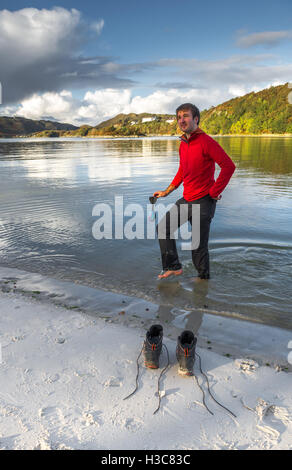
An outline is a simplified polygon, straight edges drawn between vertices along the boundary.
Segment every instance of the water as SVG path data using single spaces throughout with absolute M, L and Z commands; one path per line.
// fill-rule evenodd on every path
M 146 208 L 148 198 L 155 190 L 166 189 L 177 170 L 179 141 L 175 138 L 107 139 L 0 139 L 0 169 L 1 187 L 0 210 L 0 265 L 11 267 L 89 286 L 135 296 L 180 308 L 196 308 L 202 311 L 245 319 L 292 329 L 291 315 L 292 247 L 291 231 L 292 223 L 292 139 L 272 137 L 219 137 L 218 141 L 235 162 L 237 169 L 217 206 L 210 237 L 211 281 L 195 284 L 192 279 L 196 274 L 189 251 L 179 251 L 185 274 L 179 279 L 157 282 L 156 278 L 161 269 L 160 256 L 157 240 L 115 240 L 95 240 L 92 234 L 92 227 L 97 218 L 91 214 L 94 206 L 101 202 L 109 204 L 114 212 L 114 196 L 123 196 L 124 206 L 137 202 Z M 182 196 L 182 187 L 163 200 L 168 204 Z M 148 217 L 145 210 L 144 222 L 146 227 Z

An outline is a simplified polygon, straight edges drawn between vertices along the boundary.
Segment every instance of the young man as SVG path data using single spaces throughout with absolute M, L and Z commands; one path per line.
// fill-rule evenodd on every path
M 163 272 L 157 277 L 161 279 L 182 274 L 182 267 L 178 257 L 175 240 L 173 236 L 176 229 L 186 221 L 181 218 L 183 204 L 187 206 L 187 218 L 192 224 L 192 207 L 194 203 L 200 205 L 200 241 L 198 249 L 192 249 L 192 260 L 198 272 L 198 279 L 210 279 L 208 243 L 211 220 L 214 215 L 217 201 L 221 199 L 221 194 L 227 185 L 235 169 L 235 165 L 219 144 L 198 127 L 200 120 L 200 113 L 197 107 L 189 102 L 177 107 L 176 114 L 178 125 L 183 133 L 179 150 L 180 162 L 178 171 L 172 182 L 165 191 L 155 191 L 153 197 L 165 197 L 180 186 L 182 182 L 184 186 L 183 198 L 179 199 L 175 204 L 158 225 L 158 238 L 160 231 L 160 226 L 166 228 L 165 237 L 159 239 L 162 260 Z M 216 182 L 214 178 L 215 169 L 215 162 L 222 168 Z M 178 216 L 176 225 L 174 228 L 171 217 L 176 210 Z

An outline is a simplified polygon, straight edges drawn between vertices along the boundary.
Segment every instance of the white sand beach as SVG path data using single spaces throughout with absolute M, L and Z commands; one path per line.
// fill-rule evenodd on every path
M 205 394 L 206 403 L 213 416 L 202 404 L 203 395 L 194 377 L 183 377 L 177 374 L 178 367 L 175 355 L 176 340 L 165 331 L 164 343 L 169 351 L 170 365 L 160 379 L 161 400 L 159 412 L 153 414 L 158 405 L 157 383 L 160 372 L 167 363 L 165 350 L 161 358 L 161 370 L 145 369 L 141 356 L 140 363 L 139 389 L 130 399 L 123 400 L 135 387 L 136 363 L 147 329 L 153 322 L 150 318 L 143 327 L 127 322 L 127 309 L 117 313 L 111 318 L 102 318 L 28 297 L 16 292 L 1 292 L 0 297 L 0 327 L 2 356 L 0 367 L 0 449 L 88 449 L 127 450 L 160 449 L 179 450 L 202 449 L 288 449 L 292 447 L 292 375 L 288 360 L 288 345 L 292 332 L 256 324 L 207 315 L 199 331 L 198 352 L 202 359 L 202 368 L 209 378 L 211 392 L 217 400 L 234 413 L 236 418 L 212 400 L 208 393 L 206 380 L 200 372 L 197 360 L 194 371 Z M 216 342 L 222 346 L 214 351 Z M 231 346 L 238 342 L 238 349 Z

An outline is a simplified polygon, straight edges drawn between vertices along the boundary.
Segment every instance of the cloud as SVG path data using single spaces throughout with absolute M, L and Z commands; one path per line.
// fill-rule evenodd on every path
M 34 119 L 44 119 L 50 117 L 63 122 L 68 122 L 78 125 L 85 123 L 94 125 L 119 113 L 139 112 L 173 113 L 180 103 L 193 101 L 201 109 L 205 109 L 239 95 L 262 89 L 276 83 L 284 83 L 290 80 L 292 75 L 292 64 L 280 62 L 277 56 L 270 54 L 239 54 L 214 60 L 164 58 L 154 61 L 126 64 L 118 63 L 115 57 L 87 56 L 82 52 L 91 37 L 99 40 L 105 24 L 103 19 L 97 19 L 87 24 L 78 10 L 56 7 L 50 10 L 45 9 L 27 8 L 13 12 L 6 10 L 0 11 L 0 44 L 1 78 L 3 85 L 3 110 L 7 110 L 7 114 L 15 114 Z M 248 44 L 256 43 L 259 37 L 253 38 L 244 31 L 240 31 L 239 39 Z M 137 75 L 141 76 L 145 85 L 139 83 L 139 93 L 134 91 L 137 83 L 133 78 Z M 78 89 L 78 99 L 73 93 Z
M 173 89 L 185 89 L 202 88 L 206 88 L 202 85 L 198 86 L 193 83 L 182 82 L 176 81 L 178 82 L 159 82 L 154 85 L 156 87 L 154 88 Z
M 284 83 L 290 80 L 292 73 L 292 63 L 280 63 L 279 60 L 274 64 L 276 57 L 271 54 L 258 54 L 256 55 L 234 55 L 226 58 L 215 60 L 181 59 L 162 59 L 156 62 L 156 66 L 160 68 L 159 74 L 163 74 L 163 68 L 167 77 L 172 76 L 174 83 L 178 77 L 179 81 L 191 84 L 193 83 L 195 89 L 207 89 L 212 97 L 214 90 L 221 90 L 221 100 L 225 99 L 227 92 L 230 87 L 237 87 L 252 91 L 254 87 L 261 89 L 268 87 L 272 83 L 277 82 Z M 206 96 L 202 93 L 202 97 Z M 214 105 L 219 103 L 213 103 Z
M 292 30 L 285 30 L 283 31 L 272 31 L 252 33 L 248 34 L 244 34 L 243 32 L 239 32 L 239 36 L 236 42 L 237 46 L 243 48 L 247 48 L 260 45 L 269 46 L 269 47 L 278 45 L 281 41 L 286 40 L 292 40 Z
M 78 110 L 78 119 L 84 122 L 89 122 L 93 125 L 95 125 L 102 121 L 110 118 L 122 112 L 128 112 L 130 101 L 131 103 L 131 91 L 128 89 L 121 90 L 107 89 L 102 90 L 98 90 L 94 92 L 87 92 L 85 95 L 82 103 Z
M 94 31 L 99 35 L 100 35 L 104 26 L 104 20 L 102 19 L 96 22 L 92 23 L 91 28 Z
M 172 112 L 180 102 L 194 100 L 202 109 L 215 105 L 239 94 L 267 87 L 271 83 L 284 83 L 290 80 L 292 75 L 292 64 L 279 62 L 278 57 L 271 54 L 239 54 L 215 60 L 164 58 L 151 62 L 123 64 L 118 62 L 116 58 L 107 56 L 86 56 L 83 52 L 90 39 L 99 40 L 105 25 L 103 18 L 95 19 L 86 23 L 78 10 L 55 7 L 50 10 L 45 9 L 27 8 L 16 11 L 0 10 L 0 45 L 1 79 L 3 86 L 3 109 L 11 109 L 11 106 L 20 104 L 16 112 L 28 116 L 56 116 L 56 119 L 95 123 L 116 113 L 129 111 Z M 277 41 L 290 37 L 291 31 L 247 34 L 246 31 L 240 31 L 238 41 L 248 47 L 261 41 L 266 44 L 270 41 Z M 145 85 L 143 91 L 145 97 L 141 95 L 142 84 L 133 79 L 137 76 L 141 76 Z M 75 90 L 84 93 L 84 98 L 76 100 L 73 96 Z M 135 96 L 134 86 L 140 86 L 139 96 Z M 62 95 L 64 90 L 70 90 L 71 96 Z
M 53 119 L 57 121 L 70 123 L 78 126 L 84 124 L 95 125 L 128 109 L 131 102 L 131 91 L 127 89 L 122 90 L 110 89 L 106 89 L 93 92 L 87 92 L 82 99 L 77 99 L 73 97 L 72 92 L 65 90 L 59 92 L 47 92 L 43 94 L 33 94 L 30 98 L 23 100 L 20 106 L 14 111 L 14 115 L 36 120 L 43 119 Z
M 71 91 L 64 90 L 59 93 L 55 92 L 47 92 L 41 95 L 33 94 L 30 98 L 23 101 L 15 113 L 15 115 L 37 120 L 40 119 L 53 119 L 62 122 L 68 122 L 73 123 L 71 116 L 79 107 L 79 103 L 73 99 Z
M 194 89 L 187 91 L 183 91 L 180 89 L 171 89 L 166 91 L 160 90 L 154 92 L 145 97 L 137 96 L 133 97 L 129 105 L 129 112 L 133 112 L 138 113 L 142 112 L 165 113 L 175 114 L 175 109 L 181 104 L 185 102 L 195 102 L 200 109 L 211 106 L 214 102 L 218 102 L 218 98 L 220 101 L 220 93 L 217 89 L 211 90 Z
M 130 66 L 128 70 L 126 65 L 114 67 L 114 60 L 110 57 L 84 57 L 81 52 L 87 42 L 101 33 L 105 21 L 101 19 L 90 24 L 85 23 L 80 12 L 75 9 L 68 10 L 60 7 L 55 7 L 50 10 L 45 9 L 27 8 L 13 12 L 6 10 L 0 11 L 0 45 L 1 79 L 3 87 L 3 103 L 7 105 L 15 103 L 37 92 L 59 91 L 65 88 L 102 88 L 106 86 L 113 88 L 129 88 L 135 83 L 130 77 L 121 77 L 120 73 L 127 75 L 135 69 L 139 72 L 139 67 Z
M 34 8 L 27 8 L 13 12 L 6 10 L 0 11 L 0 20 L 1 60 L 13 70 L 22 66 L 30 65 L 43 58 L 55 57 L 69 51 L 81 42 L 82 38 L 81 15 L 77 10 L 73 9 L 69 11 L 63 8 L 56 7 L 52 10 L 38 10 Z
M 106 89 L 93 92 L 87 92 L 82 99 L 75 99 L 70 91 L 64 89 L 61 93 L 53 92 L 47 92 L 41 95 L 35 94 L 28 99 L 23 101 L 16 111 L 14 109 L 14 115 L 21 116 L 31 119 L 54 119 L 61 122 L 71 123 L 75 125 L 89 124 L 93 126 L 120 113 L 140 113 L 145 112 L 174 114 L 177 107 L 184 102 L 195 102 L 200 108 L 209 107 L 215 102 L 220 102 L 221 93 L 218 89 L 212 91 L 199 89 L 188 92 L 177 89 L 163 90 L 156 91 L 146 96 L 133 96 L 131 90 L 127 89 L 122 90 L 110 89 Z M 230 93 L 225 96 L 234 97 Z
M 257 92 L 261 90 L 261 88 L 256 86 L 248 88 L 244 86 L 236 86 L 231 85 L 230 87 L 229 85 L 228 91 L 232 97 L 236 97 L 243 96 L 249 93 L 253 92 Z M 272 83 L 274 84 L 269 84 L 269 86 L 275 86 L 279 84 L 280 83 Z

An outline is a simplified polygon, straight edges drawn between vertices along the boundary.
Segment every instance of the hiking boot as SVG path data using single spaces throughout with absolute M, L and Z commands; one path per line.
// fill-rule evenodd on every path
M 161 353 L 162 347 L 163 331 L 163 327 L 160 325 L 152 325 L 146 334 L 146 338 L 143 345 L 144 362 L 146 367 L 149 368 L 155 369 L 159 368 L 159 358 Z
M 178 338 L 177 342 L 176 353 L 177 359 L 179 363 L 179 368 L 178 372 L 182 375 L 191 376 L 193 375 L 193 370 L 195 359 L 195 351 L 197 340 L 192 331 L 185 330 Z

